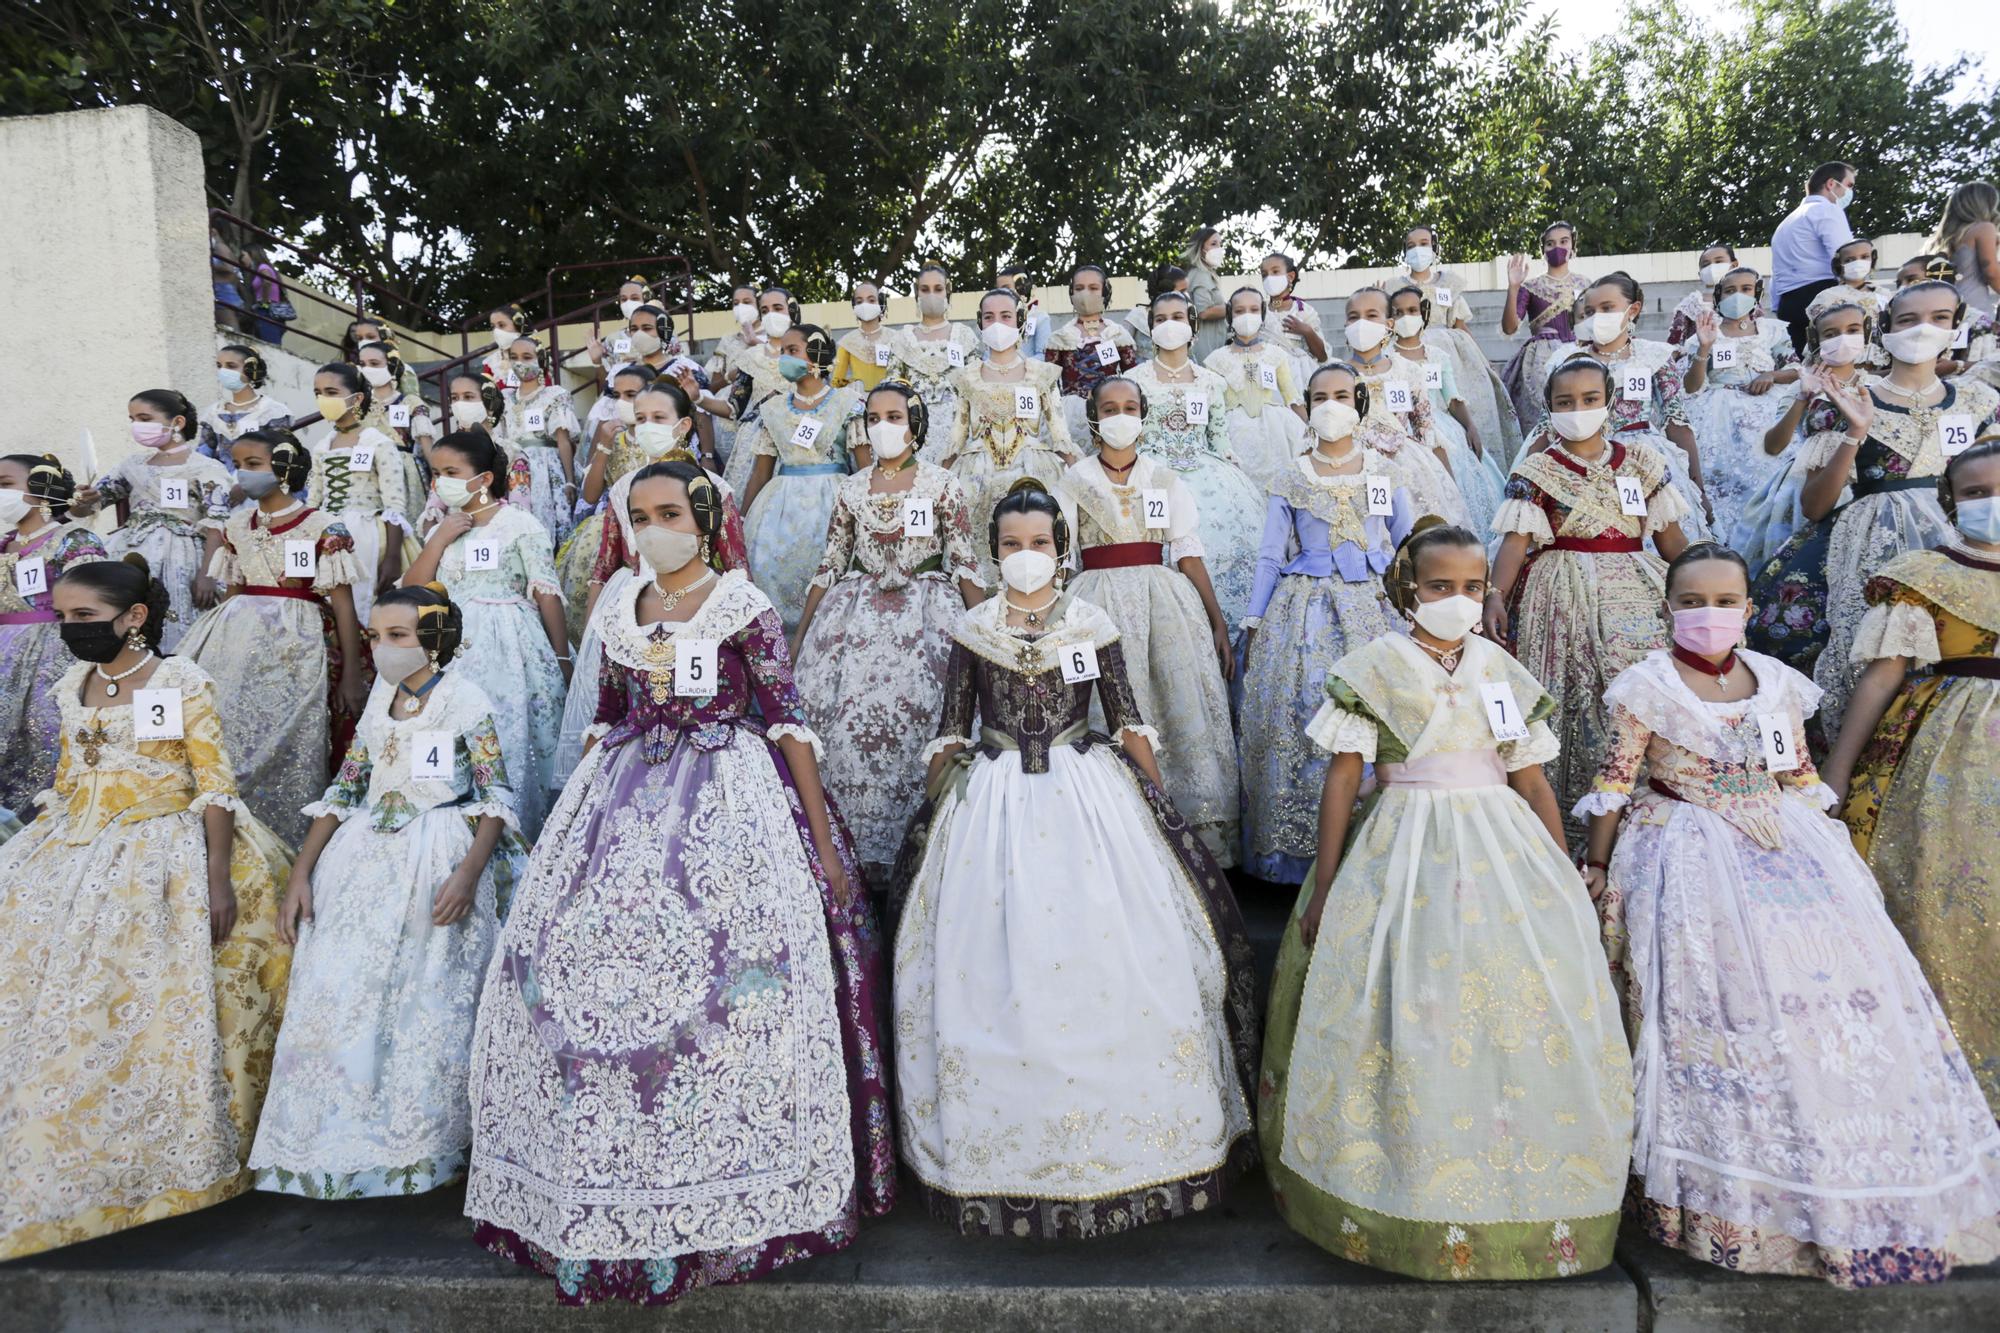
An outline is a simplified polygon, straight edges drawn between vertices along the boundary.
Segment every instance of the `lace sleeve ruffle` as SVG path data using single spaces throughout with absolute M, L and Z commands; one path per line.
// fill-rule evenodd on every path
M 1811 803 L 1824 813 L 1832 811 L 1841 804 L 1841 799 L 1834 790 L 1823 782 L 1816 781 L 1803 785 L 1786 787 L 1785 789 Z
M 1126 738 L 1135 736 L 1146 739 L 1156 758 L 1165 753 L 1158 731 L 1153 726 L 1141 723 L 1134 723 L 1119 727 L 1113 734 L 1111 740 L 1121 744 Z
M 324 816 L 331 816 L 342 822 L 355 815 L 364 811 L 366 807 L 325 800 L 319 800 L 301 807 L 300 813 L 308 819 L 314 819 Z
M 1170 542 L 1168 548 L 1168 558 L 1176 562 L 1184 558 L 1205 558 L 1205 548 L 1198 534 L 1191 534 L 1183 538 Z
M 792 723 L 779 723 L 767 727 L 766 734 L 771 741 L 787 738 L 807 744 L 811 747 L 817 762 L 823 763 L 825 758 L 822 743 L 816 733 L 806 726 Z
M 1821 469 L 1831 464 L 1842 447 L 1850 442 L 1846 429 L 1836 429 L 1817 432 L 1809 436 L 1797 446 L 1797 466 L 1807 470 Z
M 1679 490 L 1671 484 L 1663 482 L 1648 500 L 1645 524 L 1648 534 L 1657 533 L 1670 524 L 1679 522 L 1691 513 L 1691 508 Z
M 323 551 L 318 555 L 313 587 L 319 592 L 328 592 L 338 586 L 355 586 L 364 583 L 368 576 L 354 555 L 351 547 L 336 551 Z
M 595 722 L 586 728 L 582 734 L 582 742 L 586 744 L 601 741 L 609 732 L 614 724 L 607 722 Z
M 1571 811 L 1573 818 L 1586 819 L 1599 815 L 1613 814 L 1629 805 L 1629 793 L 1603 787 L 1588 793 L 1577 802 Z
M 234 553 L 228 546 L 224 545 L 218 548 L 211 559 L 206 572 L 208 576 L 226 587 L 232 586 L 243 581 Z
M 506 829 L 518 834 L 522 832 L 517 815 L 511 803 L 502 798 L 498 789 L 489 789 L 486 799 L 452 807 L 455 813 L 461 814 L 472 820 L 488 817 L 498 819 Z
M 926 765 L 949 747 L 956 745 L 969 749 L 974 743 L 971 738 L 953 735 L 937 737 L 925 746 L 920 757 L 920 762 Z
M 200 793 L 192 800 L 187 808 L 187 813 L 200 814 L 212 807 L 230 810 L 240 818 L 246 818 L 252 815 L 247 805 L 233 792 L 208 791 Z
M 1930 666 L 1942 657 L 1934 617 L 1921 606 L 1897 600 L 1876 605 L 1866 612 L 1858 628 L 1850 656 L 1853 663 L 1862 664 L 1886 658 L 1909 657 L 1917 666 Z
M 1555 759 L 1560 752 L 1560 742 L 1545 721 L 1530 722 L 1528 736 L 1524 739 L 1500 743 L 1496 748 L 1508 772 L 1514 772 L 1534 765 L 1545 764 Z
M 1376 722 L 1372 718 L 1343 708 L 1330 700 L 1321 706 L 1306 728 L 1306 736 L 1328 753 L 1356 753 L 1366 762 L 1375 762 L 1378 731 Z
M 1534 543 L 1547 544 L 1554 541 L 1554 535 L 1546 511 L 1540 506 L 1528 500 L 1510 498 L 1503 501 L 1496 510 L 1491 530 L 1497 537 L 1518 533 L 1527 535 Z
M 531 578 L 527 584 L 528 595 L 532 598 L 544 595 L 551 596 L 561 603 L 566 601 L 563 591 L 559 583 L 545 578 Z

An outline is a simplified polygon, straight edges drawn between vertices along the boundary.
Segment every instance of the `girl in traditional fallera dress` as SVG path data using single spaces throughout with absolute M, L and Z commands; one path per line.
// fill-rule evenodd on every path
M 1530 335 L 1502 372 L 1524 439 L 1530 438 L 1545 409 L 1542 390 L 1557 347 L 1574 339 L 1574 309 L 1590 280 L 1568 268 L 1576 246 L 1576 232 L 1570 223 L 1557 221 L 1544 228 L 1540 240 L 1546 271 L 1530 280 L 1527 255 L 1512 256 L 1507 263 L 1508 288 L 1500 330 L 1511 338 L 1526 320 Z
M 1838 821 L 1822 812 L 1837 802 L 1806 753 L 1804 723 L 1821 696 L 1815 685 L 1771 657 L 1737 650 L 1749 608 L 1748 572 L 1734 552 L 1707 542 L 1687 548 L 1669 568 L 1665 590 L 1674 642 L 1621 673 L 1607 691 L 1613 739 L 1601 774 L 1574 813 L 1592 818 L 1586 864 L 1592 896 L 1604 895 L 1607 932 L 1624 984 L 1638 1096 L 1632 1164 L 1635 1212 L 1654 1240 L 1730 1269 L 1819 1276 L 1845 1287 L 1940 1280 L 1954 1264 L 1992 1260 L 2000 1205 L 2000 1131 L 1915 960 L 1882 907 L 1881 892 Z
M 452 376 L 447 383 L 449 426 L 451 432 L 482 430 L 507 453 L 509 478 L 507 502 L 521 508 L 528 508 L 533 486 L 530 466 L 526 455 L 508 448 L 500 438 L 499 424 L 507 411 L 506 399 L 496 383 L 483 373 L 461 372 Z M 427 536 L 432 526 L 443 514 L 445 506 L 432 493 L 425 498 L 422 512 L 418 517 L 419 533 Z
M 1800 368 L 1785 320 L 1758 315 L 1765 282 L 1753 269 L 1735 267 L 1715 285 L 1716 308 L 1698 316 L 1693 337 L 1683 344 L 1685 412 L 1699 446 L 1707 495 L 1714 511 L 1714 532 L 1733 533 L 1748 500 L 1764 491 L 1773 473 L 1785 467 L 1764 450 L 1765 435 L 1795 401 Z
M 252 503 L 230 517 L 210 572 L 228 593 L 223 602 L 202 617 L 182 644 L 182 653 L 208 673 L 213 683 L 239 788 L 251 810 L 289 846 L 297 846 L 309 823 L 301 809 L 322 791 L 369 698 L 370 674 L 354 610 L 354 589 L 369 577 L 355 557 L 353 539 L 340 521 L 303 503 L 312 453 L 287 430 L 246 432 L 231 445 L 237 485 Z
M 505 754 L 520 828 L 527 839 L 535 837 L 562 783 L 556 771 L 556 754 L 572 662 L 548 534 L 529 513 L 503 503 L 507 483 L 502 451 L 481 432 L 447 434 L 433 448 L 436 495 L 450 507 L 403 580 L 406 587 L 440 582 L 462 610 L 468 651 L 460 673 L 481 687 L 489 698 Z
M 393 343 L 380 341 L 364 343 L 357 354 L 359 370 L 370 388 L 370 408 L 363 426 L 391 437 L 400 452 L 406 495 L 413 501 L 428 487 L 427 464 L 429 446 L 439 433 L 421 393 L 399 387 L 407 376 L 406 368 Z
M 927 265 L 918 271 L 915 292 L 919 322 L 895 330 L 889 335 L 897 375 L 911 384 L 923 401 L 942 435 L 956 421 L 959 410 L 959 372 L 979 364 L 982 342 L 972 330 L 949 321 L 951 286 L 949 276 L 942 267 Z
M 1852 302 L 1861 306 L 1870 318 L 1880 318 L 1883 303 L 1890 293 L 1872 282 L 1871 276 L 1878 262 L 1877 252 L 1872 240 L 1858 236 L 1839 247 L 1832 257 L 1833 275 L 1839 281 L 1815 295 L 1807 305 L 1806 316 L 1809 321 L 1822 310 L 1835 304 Z
M 222 538 L 222 526 L 228 515 L 230 482 L 225 466 L 192 450 L 198 417 L 187 398 L 171 390 L 147 390 L 133 397 L 128 405 L 132 438 L 141 447 L 106 475 L 79 490 L 71 506 L 72 517 L 87 518 L 108 502 L 119 506 L 122 522 L 105 540 L 106 551 L 115 558 L 132 552 L 143 556 L 170 599 L 159 631 L 164 651 L 173 652 L 202 609 L 214 604 L 220 589 L 205 571 Z
M 1666 341 L 1671 345 L 1682 349 L 1695 335 L 1697 321 L 1702 313 L 1715 309 L 1716 288 L 1723 278 L 1739 266 L 1733 246 L 1717 242 L 1705 248 L 1697 258 L 1697 286 L 1681 299 L 1670 318 Z M 1759 306 L 1752 317 L 1760 317 L 1764 313 Z
M 614 405 L 596 428 L 579 493 L 580 509 L 588 509 L 556 552 L 570 643 L 579 643 L 595 600 L 591 581 L 606 524 L 605 497 L 610 485 L 656 458 L 669 447 L 684 447 L 673 432 L 667 432 L 669 443 L 661 442 L 659 430 L 647 434 L 660 448 L 649 454 L 639 446 L 637 405 L 640 395 L 650 389 L 657 379 L 649 367 L 639 364 L 624 366 L 609 377 L 605 398 Z M 692 402 L 681 416 L 690 420 L 688 444 L 694 443 Z M 674 391 L 686 399 L 686 392 L 668 380 Z
M 35 813 L 34 798 L 51 785 L 59 748 L 59 703 L 54 686 L 74 661 L 61 642 L 51 591 L 56 580 L 73 564 L 107 559 L 103 544 L 91 528 L 68 519 L 68 506 L 76 491 L 75 480 L 54 456 L 0 455 L 0 809 L 26 819 Z
M 1012 289 L 995 289 L 982 298 L 979 308 L 979 337 L 989 355 L 968 365 L 953 377 L 957 408 L 942 465 L 950 469 L 966 489 L 974 533 L 986 530 L 998 501 L 1023 477 L 1032 477 L 1051 490 L 1077 456 L 1067 413 L 1061 406 L 1060 369 L 1052 362 L 1026 359 L 1019 348 L 1021 299 Z M 994 579 L 991 562 L 982 560 L 982 571 L 989 585 Z
M 527 506 L 547 531 L 552 544 L 559 545 L 573 526 L 575 451 L 582 430 L 567 390 L 547 382 L 541 347 L 532 338 L 516 338 L 508 349 L 508 372 L 515 386 L 498 424 L 496 438 L 511 454 L 525 457 L 530 470 Z
M 2000 782 L 1992 748 L 2000 729 L 2000 445 L 1991 439 L 1947 460 L 1939 487 L 1957 537 L 1933 550 L 1908 552 L 1885 565 L 1866 589 L 1870 607 L 1856 635 L 1852 657 L 1862 667 L 1841 733 L 1823 772 L 1829 786 L 1846 797 L 1842 817 L 1884 891 L 1886 907 L 1926 974 L 1995 1115 L 2000 1117 L 2000 990 L 1991 963 L 2000 953 Z
M 901 380 L 884 380 L 866 397 L 864 421 L 874 462 L 841 482 L 821 564 L 810 586 L 795 637 L 798 693 L 825 750 L 824 781 L 847 820 L 871 884 L 886 886 L 911 810 L 922 798 L 925 741 L 943 703 L 952 629 L 963 610 L 985 598 L 964 492 L 952 474 L 916 456 L 930 425 L 925 403 Z
M 1221 414 L 1235 457 L 1257 485 L 1268 486 L 1303 448 L 1304 429 L 1297 408 L 1301 402 L 1300 383 L 1294 376 L 1295 358 L 1283 346 L 1265 338 L 1266 302 L 1259 289 L 1240 288 L 1228 298 L 1231 338 L 1207 357 L 1206 369 L 1222 379 L 1222 395 L 1208 409 Z
M 891 374 L 895 361 L 894 340 L 883 322 L 883 291 L 875 283 L 864 281 L 853 284 L 851 291 L 852 307 L 858 326 L 838 339 L 831 379 L 836 388 L 858 383 L 865 392 L 873 388 Z
M 249 1163 L 259 1189 L 324 1199 L 417 1194 L 458 1178 L 465 1170 L 472 1135 L 467 1084 L 477 1000 L 509 898 L 526 864 L 491 703 L 479 686 L 450 666 L 462 643 L 462 613 L 437 586 L 392 589 L 373 607 L 369 638 L 381 680 L 336 778 L 304 812 L 311 821 L 278 912 L 278 935 L 295 947 L 285 1023 L 275 1048 L 270 1088 Z
M 217 381 L 224 395 L 201 412 L 199 419 L 199 451 L 228 467 L 230 443 L 238 436 L 252 430 L 290 427 L 291 408 L 262 392 L 268 380 L 268 368 L 262 356 L 244 344 L 227 344 L 218 349 L 215 357 Z
M 1223 873 L 1159 789 L 1149 727 L 1135 709 L 1117 630 L 1102 610 L 1060 591 L 1054 580 L 1069 539 L 1058 503 L 1028 479 L 1000 503 L 987 537 L 1007 590 L 966 613 L 955 633 L 950 687 L 932 747 L 927 801 L 914 818 L 893 892 L 901 912 L 895 938 L 898 1100 L 905 1159 L 934 1215 L 968 1235 L 1092 1237 L 1219 1206 L 1228 1180 L 1255 1158 L 1246 1089 L 1255 1067 L 1255 981 L 1251 951 Z M 1111 739 L 1089 728 L 1091 694 L 1100 696 Z
M 1688 422 L 1681 365 L 1670 345 L 1634 336 L 1644 305 L 1642 287 L 1627 274 L 1615 271 L 1592 284 L 1583 294 L 1576 341 L 1558 347 L 1549 365 L 1558 367 L 1578 356 L 1588 356 L 1606 365 L 1614 378 L 1608 431 L 1622 443 L 1644 442 L 1667 463 L 1671 481 L 1689 507 L 1682 526 L 1692 541 L 1707 538 L 1710 502 L 1703 489 L 1703 475 L 1698 443 Z M 1546 422 L 1535 432 L 1547 438 Z
M 1280 946 L 1259 1089 L 1259 1131 L 1279 1208 L 1293 1228 L 1338 1256 L 1416 1278 L 1536 1279 L 1596 1270 L 1611 1261 L 1631 1142 L 1632 1072 L 1585 887 L 1564 850 L 1559 810 L 1540 765 L 1555 756 L 1554 701 L 1504 649 L 1476 635 L 1488 570 L 1481 538 L 1430 517 L 1404 543 L 1385 582 L 1411 633 L 1383 635 L 1345 654 L 1326 678 L 1327 700 L 1308 733 L 1331 757 L 1322 786 L 1316 861 Z M 1364 765 L 1373 762 L 1380 787 L 1354 818 Z
M 1188 488 L 1199 510 L 1203 559 L 1233 640 L 1245 612 L 1255 571 L 1257 530 L 1263 508 L 1260 488 L 1239 465 L 1220 408 L 1226 394 L 1222 376 L 1190 359 L 1193 307 L 1184 293 L 1163 291 L 1151 304 L 1152 334 L 1157 354 L 1126 377 L 1141 388 L 1147 411 L 1140 451 L 1170 468 Z
M 1070 299 L 1075 318 L 1050 334 L 1042 356 L 1059 368 L 1061 401 L 1066 418 L 1069 439 L 1089 440 L 1085 404 L 1089 394 L 1105 377 L 1126 373 L 1138 363 L 1138 353 L 1132 334 L 1122 323 L 1106 314 L 1112 299 L 1112 285 L 1107 271 L 1097 264 L 1083 264 L 1072 270 L 1069 277 Z
M 419 548 L 411 534 L 422 498 L 408 494 L 401 456 L 389 436 L 361 424 L 369 412 L 373 394 L 355 366 L 342 361 L 321 366 L 315 375 L 315 404 L 321 416 L 332 428 L 332 433 L 315 444 L 307 500 L 318 510 L 343 524 L 354 542 L 355 557 L 370 576 L 352 588 L 358 622 L 366 622 L 375 595 L 393 588 Z
M 1804 441 L 1824 430 L 1838 429 L 1842 418 L 1824 392 L 1824 381 L 1851 386 L 1865 369 L 1862 363 L 1872 344 L 1873 324 L 1859 305 L 1843 303 L 1823 308 L 1807 327 L 1804 355 L 1793 392 L 1786 396 L 1784 413 L 1763 433 L 1762 454 L 1776 461 L 1758 464 L 1765 480 L 1741 502 L 1727 544 L 1743 556 L 1751 569 L 1759 571 L 1806 521 L 1800 503 L 1807 470 L 1799 462 Z
M 1236 864 L 1239 838 L 1239 787 L 1227 682 L 1235 666 L 1231 637 L 1204 563 L 1198 508 L 1191 492 L 1170 469 L 1138 451 L 1148 404 L 1134 382 L 1120 376 L 1101 380 L 1087 403 L 1087 421 L 1099 450 L 1068 469 L 1058 490 L 1081 566 L 1069 593 L 1106 613 L 1119 634 L 1134 704 L 1159 735 L 1155 760 L 1170 801 L 1220 865 Z
M 1678 555 L 1687 543 L 1679 524 L 1689 509 L 1670 482 L 1665 461 L 1644 442 L 1610 440 L 1611 371 L 1602 364 L 1583 357 L 1552 370 L 1544 413 L 1558 442 L 1518 459 L 1493 528 L 1501 543 L 1487 597 L 1486 633 L 1507 645 L 1556 700 L 1555 723 L 1561 746 L 1552 777 L 1561 810 L 1569 810 L 1593 782 L 1610 741 L 1602 695 L 1610 680 L 1665 642 L 1658 613 L 1666 559 Z M 1584 825 L 1571 821 L 1569 839 L 1580 846 Z M 1645 550 L 1649 538 L 1658 554 Z
M 1356 290 L 1345 303 L 1342 333 L 1354 356 L 1347 364 L 1369 392 L 1362 420 L 1371 443 L 1396 456 L 1410 479 L 1420 512 L 1436 514 L 1454 523 L 1466 522 L 1468 511 L 1464 493 L 1453 473 L 1449 455 L 1433 427 L 1433 410 L 1418 368 L 1389 354 L 1390 304 L 1388 293 L 1373 287 Z
M 779 373 L 791 388 L 763 405 L 748 444 L 758 455 L 743 500 L 749 551 L 761 586 L 777 605 L 788 631 L 796 626 L 823 549 L 838 490 L 850 467 L 848 422 L 858 413 L 863 396 L 854 388 L 834 388 L 825 377 L 834 355 L 834 339 L 817 325 L 805 324 L 787 329 L 777 340 Z
M 1489 458 L 1460 386 L 1452 359 L 1431 347 L 1428 330 L 1429 300 L 1417 286 L 1403 286 L 1389 293 L 1392 336 L 1388 348 L 1397 363 L 1414 371 L 1428 404 L 1435 439 L 1442 445 L 1450 472 L 1464 499 L 1473 530 L 1485 532 L 1499 503 L 1506 474 Z
M 216 1204 L 250 1187 L 244 1165 L 262 1100 L 285 986 L 288 953 L 274 936 L 275 902 L 288 870 L 286 851 L 239 801 L 212 685 L 192 662 L 157 654 L 167 594 L 135 554 L 123 560 L 74 563 L 53 588 L 64 642 L 79 660 L 54 686 L 61 712 L 61 751 L 41 815 L 0 847 L 0 1010 L 11 1017 L 0 1029 L 0 1259 L 16 1258 Z
M 1305 732 L 1324 701 L 1326 673 L 1344 655 L 1393 630 L 1378 579 L 1414 520 L 1408 488 L 1394 481 L 1394 464 L 1357 438 L 1359 416 L 1351 402 L 1332 396 L 1337 382 L 1352 390 L 1353 378 L 1340 366 L 1318 370 L 1307 390 L 1315 396 L 1311 424 L 1315 444 L 1270 486 L 1247 632 L 1240 710 L 1245 866 L 1254 876 L 1289 885 L 1302 879 L 1317 848 L 1318 796 L 1329 757 Z M 1375 504 L 1367 492 L 1371 478 L 1379 484 Z
M 1938 281 L 1902 288 L 1890 302 L 1880 340 L 1892 361 L 1889 371 L 1852 389 L 1828 384 L 1824 393 L 1843 419 L 1801 442 L 1799 464 L 1806 469 L 1800 504 L 1808 521 L 1752 580 L 1758 607 L 1751 620 L 1750 643 L 1810 675 L 1825 694 L 1815 743 L 1837 734 L 1857 667 L 1851 660 L 1852 645 L 1866 609 L 1866 586 L 1897 555 L 1950 542 L 1954 531 L 1938 503 L 1936 483 L 1948 449 L 1969 443 L 2000 420 L 2000 392 L 1970 376 L 1939 379 L 1936 359 L 1951 346 L 1963 309 L 1954 288 Z
M 1273 252 L 1260 261 L 1260 285 L 1266 301 L 1265 337 L 1292 355 L 1292 378 L 1294 385 L 1303 383 L 1315 367 L 1324 363 L 1328 356 L 1328 348 L 1317 309 L 1296 295 L 1295 290 L 1299 274 L 1297 263 L 1289 254 Z
M 606 657 L 592 747 L 547 824 L 506 924 L 482 997 L 471 1079 L 475 1141 L 466 1208 L 487 1248 L 553 1276 L 565 1304 L 615 1297 L 668 1303 L 696 1286 L 740 1282 L 852 1243 L 860 1220 L 889 1210 L 896 1182 L 886 1079 L 879 935 L 852 847 L 819 782 L 818 739 L 804 722 L 774 605 L 738 571 L 717 576 L 710 562 L 723 520 L 718 487 L 693 464 L 667 462 L 636 473 L 628 500 L 639 549 L 653 576 L 599 602 Z
M 1436 231 L 1421 224 L 1405 233 L 1403 261 L 1408 283 L 1420 289 L 1425 302 L 1426 344 L 1436 348 L 1452 362 L 1457 386 L 1467 403 L 1487 462 L 1502 479 L 1521 445 L 1521 434 L 1503 381 L 1469 329 L 1473 311 L 1465 298 L 1465 284 L 1441 268 Z

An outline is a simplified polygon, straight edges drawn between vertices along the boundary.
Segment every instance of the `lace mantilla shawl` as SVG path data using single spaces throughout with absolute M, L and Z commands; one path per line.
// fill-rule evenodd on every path
M 1086 642 L 1099 649 L 1119 640 L 1120 633 L 1107 612 L 1088 602 L 1067 594 L 1058 605 L 1053 627 L 1035 639 L 1005 625 L 1006 599 L 1005 594 L 989 598 L 963 614 L 951 634 L 954 640 L 976 655 L 1004 669 L 1025 674 L 1036 674 L 1057 668 L 1060 648 Z

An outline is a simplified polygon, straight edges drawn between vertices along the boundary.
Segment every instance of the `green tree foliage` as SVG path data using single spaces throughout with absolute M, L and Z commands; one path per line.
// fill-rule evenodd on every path
M 1277 245 L 1314 263 L 1383 263 L 1399 252 L 1405 226 L 1432 222 L 1457 256 L 1528 248 L 1545 219 L 1569 217 L 1595 252 L 1696 247 L 1713 238 L 1756 243 L 1790 207 L 1815 162 L 1842 156 L 1861 168 L 1858 228 L 1928 230 L 1949 184 L 2000 168 L 2000 95 L 1951 100 L 1965 68 L 1913 69 L 1890 0 L 1738 0 L 1741 22 L 1711 29 L 1672 1 L 1631 6 L 1617 35 L 1577 53 L 1507 0 L 896 0 L 838 9 L 783 0 L 537 0 L 0 0 L 0 111 L 15 113 L 146 102 L 191 125 L 204 139 L 212 198 L 458 317 L 539 288 L 550 263 L 676 252 L 688 257 L 706 302 L 730 281 L 780 281 L 820 298 L 863 276 L 906 287 L 919 263 L 941 259 L 968 288 L 1011 261 L 1049 280 L 1080 259 L 1140 273 L 1176 256 L 1193 226 L 1224 219 L 1240 260 Z

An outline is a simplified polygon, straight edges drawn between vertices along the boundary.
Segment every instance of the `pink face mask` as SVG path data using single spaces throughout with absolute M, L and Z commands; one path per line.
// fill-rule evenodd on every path
M 130 422 L 131 437 L 139 446 L 152 449 L 160 449 L 168 447 L 177 442 L 178 438 L 167 423 L 137 420 Z
M 1677 610 L 1673 614 L 1673 639 L 1679 646 L 1696 655 L 1711 656 L 1732 648 L 1742 641 L 1746 624 L 1745 611 L 1741 608 L 1719 607 L 1701 607 Z

